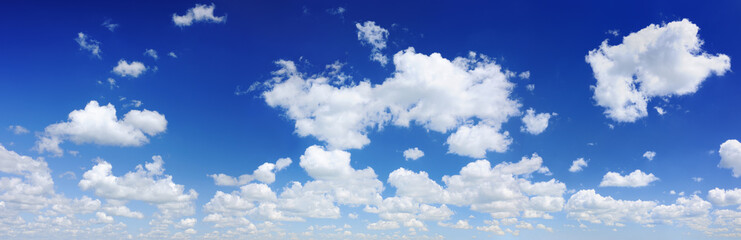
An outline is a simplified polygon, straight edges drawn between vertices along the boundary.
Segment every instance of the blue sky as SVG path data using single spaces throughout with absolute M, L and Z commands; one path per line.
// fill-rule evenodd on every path
M 741 145 L 739 139 L 741 84 L 734 70 L 735 57 L 741 55 L 741 34 L 734 28 L 741 2 L 725 1 L 702 4 L 672 1 L 570 2 L 334 2 L 281 1 L 267 2 L 222 1 L 202 2 L 54 2 L 28 1 L 5 4 L 0 11 L 0 128 L 0 238 L 19 239 L 79 238 L 304 239 L 470 239 L 474 238 L 529 239 L 557 238 L 582 239 L 727 239 L 741 236 Z

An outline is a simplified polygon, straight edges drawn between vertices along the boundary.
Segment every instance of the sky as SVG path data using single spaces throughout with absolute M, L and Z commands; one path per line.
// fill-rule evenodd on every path
M 741 80 L 734 71 L 735 57 L 741 55 L 741 32 L 737 31 L 741 1 L 717 1 L 699 4 L 687 1 L 569 1 L 565 2 L 501 1 L 345 1 L 129 1 L 23 1 L 3 4 L 0 17 L 0 238 L 7 239 L 642 239 L 731 239 L 741 237 L 741 130 Z

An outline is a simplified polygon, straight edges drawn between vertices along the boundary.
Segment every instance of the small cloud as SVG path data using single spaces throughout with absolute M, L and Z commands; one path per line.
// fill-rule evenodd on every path
M 650 151 L 646 151 L 648 152 L 645 152 L 642 156 L 650 161 L 652 161 L 656 155 L 656 152 Z
M 157 50 L 151 49 L 146 49 L 144 53 L 145 56 L 149 56 L 155 59 L 156 60 L 158 59 L 158 55 L 156 51 Z
M 108 29 L 109 31 L 114 32 L 115 30 L 119 25 L 119 24 L 112 23 L 112 20 L 110 19 L 106 19 L 101 25 Z
M 141 62 L 133 61 L 130 63 L 123 59 L 122 59 L 118 62 L 117 66 L 114 67 L 112 71 L 122 77 L 129 76 L 136 78 L 147 70 L 146 66 L 142 63 Z
M 533 90 L 534 92 L 535 86 L 534 84 L 533 84 L 527 84 L 526 87 L 527 90 L 532 92 Z
M 203 22 L 218 23 L 222 23 L 226 21 L 226 16 L 222 16 L 218 17 L 214 15 L 215 4 L 212 3 L 211 5 L 206 5 L 198 4 L 193 8 L 189 9 L 185 14 L 181 16 L 173 13 L 172 19 L 175 25 L 180 27 L 191 26 L 195 22 Z
M 76 180 L 76 174 L 74 172 L 68 171 L 59 175 L 59 178 L 72 180 Z
M 107 82 L 111 90 L 112 89 L 116 88 L 119 86 L 116 84 L 116 80 L 112 78 L 107 78 L 106 82 Z M 98 81 L 98 84 L 102 85 L 105 83 L 102 81 Z
M 616 37 L 619 36 L 619 30 L 615 29 L 611 30 L 609 30 L 605 33 L 611 35 L 612 35 Z
M 657 112 L 659 115 L 663 115 L 667 113 L 666 112 L 663 108 L 657 106 L 655 107 L 654 107 Z
M 588 166 L 587 160 L 586 162 L 584 159 L 585 158 L 579 158 L 575 160 L 572 163 L 571 167 L 569 168 L 569 172 L 578 172 L 583 170 L 583 168 Z
M 530 77 L 530 72 L 528 71 L 527 71 L 520 73 L 518 76 L 519 78 L 524 79 L 529 79 Z
M 407 160 L 416 160 L 424 156 L 424 152 L 420 150 L 416 147 L 412 148 L 410 148 L 404 151 L 403 154 L 404 158 Z
M 173 58 L 178 58 L 178 56 L 173 52 L 169 52 L 168 55 L 169 56 Z
M 342 7 L 336 7 L 338 8 L 333 8 L 327 9 L 327 13 L 331 15 L 339 16 L 340 18 L 344 18 L 344 14 L 346 11 L 346 9 Z M 307 10 L 306 7 L 305 10 Z
M 703 181 L 703 178 L 701 177 L 692 177 L 692 180 L 696 182 L 700 182 Z
M 100 47 L 101 43 L 96 40 L 89 38 L 89 36 L 79 31 L 78 36 L 75 40 L 78 44 L 80 46 L 80 50 L 84 50 L 89 51 L 92 55 L 97 57 L 97 58 L 101 59 L 100 55 L 101 51 Z
M 29 130 L 19 125 L 10 125 L 7 129 L 15 134 L 18 135 L 29 133 Z

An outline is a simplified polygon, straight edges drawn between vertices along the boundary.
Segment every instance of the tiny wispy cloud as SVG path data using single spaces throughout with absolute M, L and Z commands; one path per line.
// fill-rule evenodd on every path
M 108 29 L 109 31 L 114 32 L 117 27 L 119 27 L 119 24 L 113 23 L 111 19 L 107 19 L 100 25 Z
M 22 126 L 18 125 L 10 125 L 7 129 L 17 135 L 19 135 L 29 133 L 29 130 L 28 130 Z
M 101 59 L 100 52 L 101 54 L 100 42 L 91 38 L 87 35 L 81 32 L 79 32 L 77 38 L 75 38 L 75 40 L 78 44 L 81 50 L 89 51 L 91 54 L 99 59 Z
M 215 16 L 214 14 L 215 4 L 208 5 L 196 4 L 196 6 L 192 8 L 187 10 L 186 14 L 182 15 L 174 14 L 173 13 L 172 20 L 174 24 L 180 27 L 190 26 L 194 23 L 197 22 L 218 23 L 222 23 L 226 21 L 226 16 Z
M 156 60 L 158 59 L 158 55 L 156 50 L 152 49 L 146 49 L 144 53 L 145 56 L 149 56 Z

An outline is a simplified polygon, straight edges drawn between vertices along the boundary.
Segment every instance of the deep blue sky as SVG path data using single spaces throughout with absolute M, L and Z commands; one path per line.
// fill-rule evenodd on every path
M 237 96 L 235 91 L 272 78 L 271 72 L 279 69 L 274 62 L 280 59 L 295 61 L 300 71 L 309 75 L 323 72 L 326 65 L 338 61 L 346 64 L 343 71 L 357 81 L 367 80 L 374 84 L 381 84 L 396 71 L 393 61 L 384 66 L 369 60 L 370 47 L 358 41 L 356 24 L 371 21 L 388 31 L 387 47 L 381 51 L 391 59 L 396 52 L 412 47 L 420 54 L 440 53 L 446 59 L 467 56 L 469 51 L 487 55 L 506 70 L 531 73 L 530 79 L 510 78 L 515 85 L 510 97 L 522 103 L 521 111 L 532 107 L 538 112 L 555 112 L 543 134 L 533 135 L 520 131 L 521 117 L 512 117 L 501 126 L 514 140 L 505 152 L 487 152 L 486 157 L 493 165 L 516 161 L 537 152 L 553 175 L 537 174 L 527 179 L 542 182 L 554 178 L 566 185 L 565 201 L 575 192 L 587 188 L 614 199 L 655 201 L 659 204 L 672 204 L 679 196 L 670 194 L 671 190 L 707 199 L 709 189 L 738 189 L 739 181 L 728 168 L 719 168 L 719 144 L 741 136 L 740 81 L 733 64 L 741 54 L 740 1 L 722 1 L 703 3 L 689 1 L 461 2 L 445 1 L 374 2 L 304 1 L 218 1 L 206 2 L 116 1 L 64 2 L 22 1 L 2 4 L 0 18 L 0 128 L 19 125 L 29 130 L 25 135 L 0 130 L 0 144 L 11 151 L 35 158 L 42 157 L 50 166 L 55 191 L 73 199 L 85 195 L 106 202 L 91 190 L 83 191 L 77 184 L 100 157 L 113 165 L 113 175 L 121 176 L 150 160 L 153 155 L 163 156 L 165 172 L 176 183 L 198 192 L 194 214 L 187 216 L 197 219 L 195 239 L 218 229 L 203 220 L 208 213 L 203 208 L 218 190 L 229 193 L 239 188 L 216 186 L 208 174 L 222 173 L 232 176 L 247 175 L 263 163 L 290 156 L 294 163 L 276 174 L 276 181 L 268 185 L 278 194 L 293 181 L 304 183 L 312 179 L 298 163 L 309 145 L 326 145 L 312 136 L 300 137 L 295 132 L 294 122 L 283 109 L 270 107 L 261 96 L 262 89 Z M 633 122 L 617 122 L 607 117 L 593 99 L 596 80 L 585 56 L 606 39 L 611 46 L 622 43 L 622 37 L 651 25 L 686 19 L 698 26 L 703 52 L 726 55 L 731 58 L 731 68 L 722 76 L 711 76 L 704 80 L 695 94 L 650 99 L 648 115 Z M 464 165 L 478 159 L 449 153 L 445 142 L 450 133 L 439 133 L 414 124 L 409 127 L 388 126 L 368 130 L 369 144 L 360 149 L 348 149 L 354 169 L 372 168 L 384 186 L 383 197 L 393 197 L 397 190 L 386 182 L 390 173 L 401 167 L 417 172 L 424 171 L 441 186 L 443 175 L 456 175 Z M 167 118 L 167 129 L 140 146 L 115 146 L 67 141 L 60 145 L 64 150 L 80 151 L 77 156 L 67 153 L 58 158 L 33 149 L 48 125 L 67 121 L 67 114 L 83 107 L 92 100 L 115 106 L 119 119 L 132 109 L 156 110 Z M 625 220 L 626 227 L 605 226 L 575 219 L 560 211 L 550 220 L 539 219 L 530 221 L 552 227 L 555 233 L 523 229 L 516 238 L 508 232 L 503 238 L 539 239 L 546 236 L 575 239 L 590 239 L 607 233 L 616 239 L 659 237 L 701 239 L 711 236 L 681 224 L 657 224 L 653 229 Z M 352 233 L 385 234 L 408 234 L 407 228 L 379 231 L 366 229 L 366 225 L 378 221 L 378 215 L 364 212 L 362 206 L 341 206 L 342 219 L 308 219 L 298 223 L 277 221 L 285 232 L 301 233 L 310 225 L 350 224 Z M 473 229 L 462 230 L 439 227 L 436 221 L 424 221 L 429 230 L 419 235 L 468 236 L 488 237 L 490 233 L 475 229 L 492 217 L 464 206 L 450 206 L 455 213 L 447 222 L 467 219 Z M 601 179 L 609 171 L 625 175 L 637 169 L 660 178 L 645 187 L 599 187 Z M 227 17 L 224 23 L 198 22 L 182 28 L 173 24 L 172 14 L 182 15 L 195 5 L 214 3 L 214 15 Z M 122 221 L 133 236 L 150 231 L 148 223 L 158 210 L 150 203 L 133 200 L 127 206 L 144 214 L 144 220 L 114 216 L 115 222 Z M 111 71 L 120 59 L 143 62 L 149 69 L 139 77 L 120 77 Z M 83 49 L 74 41 L 79 31 L 100 42 L 100 59 Z M 418 160 L 405 161 L 402 152 L 416 146 L 426 154 Z M 576 158 L 588 159 L 588 167 L 579 173 L 567 171 Z M 100 25 L 107 20 L 120 25 L 113 32 Z M 155 49 L 160 57 L 156 60 L 142 54 L 147 49 Z M 41 213 L 32 211 L 21 214 L 28 222 Z M 651 162 L 641 156 L 648 150 L 658 153 Z M 328 9 L 346 8 L 342 15 L 328 14 Z M 58 175 L 70 170 L 77 178 L 62 178 Z M 127 105 L 131 99 L 143 102 L 139 108 Z M 111 89 L 105 79 L 114 78 L 118 87 Z M 658 115 L 653 106 L 662 106 L 668 114 Z M 347 213 L 359 213 L 359 219 L 347 219 Z M 526 84 L 535 84 L 535 91 L 527 91 Z M 261 219 L 246 217 L 257 226 Z M 94 215 L 78 214 L 81 220 Z M 0 176 L 17 176 L 5 171 Z M 617 29 L 618 37 L 607 33 Z M 582 223 L 589 225 L 587 229 L 577 227 Z M 178 58 L 166 56 L 172 51 Z M 736 209 L 732 206 L 712 209 Z M 173 233 L 183 230 L 171 227 Z

